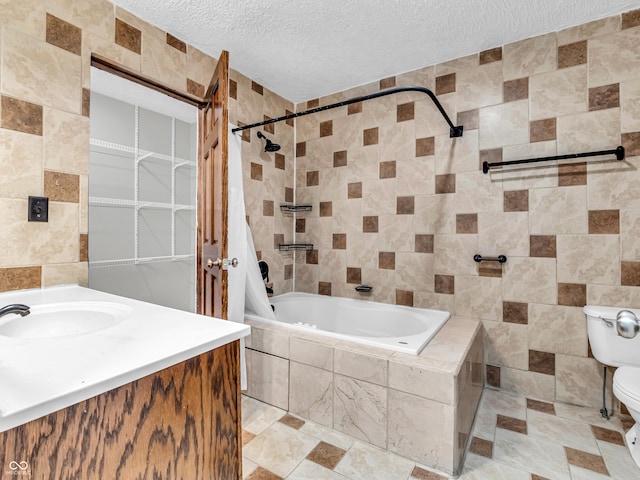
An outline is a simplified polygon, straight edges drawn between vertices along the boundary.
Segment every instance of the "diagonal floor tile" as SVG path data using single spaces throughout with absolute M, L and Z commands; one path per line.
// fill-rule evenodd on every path
M 319 441 L 312 437 L 278 422 L 276 422 L 266 430 L 256 437 L 244 448 L 243 455 L 248 459 L 278 475 L 285 477 L 310 453 Z
M 346 453 L 346 451 L 328 443 L 321 441 L 309 454 L 306 458 L 328 469 L 333 470 Z
M 635 462 L 626 446 L 620 446 L 607 442 L 597 441 L 599 448 L 608 470 L 611 477 L 617 480 L 636 480 L 640 478 L 640 467 Z
M 356 440 L 347 435 L 311 421 L 306 421 L 304 425 L 299 430 L 303 432 L 325 442 L 336 446 L 345 450 L 348 450 Z
M 530 474 L 526 471 L 511 467 L 484 457 L 469 453 L 466 458 L 463 471 L 458 480 L 531 480 Z
M 581 422 L 539 412 L 532 410 L 528 410 L 528 431 L 530 436 L 546 439 L 554 440 L 563 445 L 594 454 L 599 454 L 599 450 L 593 433 L 590 425 Z
M 621 446 L 625 446 L 624 438 L 620 432 L 613 430 L 593 425 L 591 427 L 593 433 L 597 440 L 601 440 Z
M 267 428 L 286 414 L 286 411 L 280 409 L 254 399 L 243 394 L 241 407 L 242 421 L 242 427 L 246 430 L 256 435 L 261 433 Z
M 505 392 L 486 389 L 483 392 L 482 399 L 476 417 L 474 429 L 474 435 L 481 438 L 492 441 L 494 438 L 498 414 L 522 420 L 526 420 L 526 399 L 509 394 Z
M 357 441 L 350 449 L 337 466 L 335 471 L 353 480 L 406 480 L 414 467 L 415 463 L 411 461 L 369 445 Z
M 569 464 L 594 471 L 595 472 L 608 476 L 609 474 L 603 458 L 599 455 L 592 454 L 587 452 L 564 446 Z
M 287 478 L 286 480 L 347 480 L 347 478 L 331 470 L 325 468 L 313 462 L 306 460 L 304 460 Z

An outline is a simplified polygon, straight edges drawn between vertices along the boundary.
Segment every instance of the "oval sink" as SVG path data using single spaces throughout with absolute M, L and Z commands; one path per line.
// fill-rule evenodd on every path
M 107 302 L 66 302 L 32 306 L 30 314 L 24 317 L 17 315 L 13 318 L 8 319 L 4 318 L 0 319 L 0 335 L 13 338 L 28 339 L 51 338 L 94 333 L 118 324 L 131 316 L 133 309 L 123 304 Z

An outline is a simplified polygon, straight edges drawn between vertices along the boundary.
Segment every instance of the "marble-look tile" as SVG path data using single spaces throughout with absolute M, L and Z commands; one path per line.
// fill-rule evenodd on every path
M 552 187 L 558 186 L 557 171 L 556 162 L 550 161 L 535 165 L 530 164 L 521 166 L 514 166 L 500 170 L 491 171 L 491 177 L 497 181 L 502 181 L 503 187 L 505 191 Z M 504 161 L 532 158 L 551 156 L 556 155 L 556 141 L 546 141 L 548 142 L 528 143 L 522 145 L 508 146 L 502 149 Z
M 565 446 L 565 450 L 568 461 L 570 465 L 579 467 L 590 470 L 593 472 L 600 473 L 606 476 L 609 474 L 603 459 L 600 455 L 594 454 Z
M 622 210 L 620 213 L 620 230 L 621 252 L 621 260 L 640 260 L 640 246 L 636 240 L 640 232 L 640 210 L 636 209 L 631 210 Z
M 88 286 L 88 268 L 86 262 L 79 263 L 75 263 L 48 265 L 42 265 L 42 286 L 44 287 L 67 284 L 77 284 L 83 286 Z
M 560 69 L 588 63 L 587 62 L 587 41 L 580 41 L 569 44 L 558 46 L 558 68 Z
M 427 138 L 439 135 L 449 135 L 450 128 L 446 122 L 444 122 L 441 114 L 432 102 L 428 101 L 420 101 L 415 104 L 415 113 L 417 121 L 415 126 L 416 132 L 416 138 Z M 457 115 L 456 96 L 455 92 L 443 95 L 437 97 L 450 118 L 455 119 Z
M 632 28 L 608 35 L 600 36 L 589 41 L 589 81 L 591 87 L 610 84 L 637 78 L 637 70 L 640 66 L 640 29 Z M 617 52 L 613 56 L 612 52 Z
M 554 401 L 556 392 L 555 380 L 553 376 L 544 374 L 505 367 L 501 367 L 500 374 L 500 388 L 508 392 L 533 398 L 549 401 Z
M 530 76 L 554 70 L 556 68 L 557 48 L 556 33 L 552 33 L 509 44 L 503 47 L 504 80 L 508 80 Z
M 608 17 L 565 29 L 557 33 L 558 45 L 564 45 L 616 32 L 620 31 L 620 16 L 616 16 Z
M 468 261 L 478 252 L 478 235 L 442 234 L 436 234 L 434 237 L 434 262 L 433 266 L 435 273 L 447 275 L 467 275 L 471 276 L 476 274 L 476 263 Z
M 290 428 L 280 423 L 276 422 L 246 445 L 243 451 L 243 456 L 274 473 L 283 477 L 289 475 L 295 468 L 318 443 L 316 439 L 302 432 Z
M 541 439 L 528 435 L 524 435 L 507 430 L 499 429 L 496 433 L 494 445 L 494 459 L 516 468 L 524 468 L 541 476 L 561 480 L 571 480 L 568 465 L 562 445 L 551 440 Z
M 74 54 L 24 34 L 18 31 L 13 31 L 5 28 L 2 41 L 3 55 L 1 78 L 2 89 L 3 93 L 24 100 L 53 107 L 64 111 L 81 114 L 82 108 L 81 87 L 81 58 Z M 46 94 L 43 95 L 42 85 L 47 85 Z
M 520 100 L 515 102 L 480 108 L 479 149 L 488 149 L 512 145 L 524 144 L 529 142 L 529 104 L 527 100 Z
M 589 425 L 578 421 L 562 418 L 533 410 L 529 410 L 527 414 L 527 419 L 528 435 L 542 439 L 552 440 L 562 444 L 576 449 L 595 454 L 599 453 L 598 445 Z
M 291 474 L 287 478 L 287 480 L 347 480 L 347 477 L 345 477 L 312 461 L 307 460 L 303 460 Z
M 502 283 L 502 300 L 533 303 L 555 304 L 557 300 L 556 267 L 556 260 L 549 258 L 535 258 L 511 257 L 508 262 L 504 265 Z
M 534 120 L 550 118 L 579 113 L 587 112 L 587 65 L 581 65 L 562 69 L 531 77 L 529 83 L 530 119 Z
M 456 199 L 454 195 L 420 195 L 415 197 L 415 205 L 416 213 L 414 216 L 414 226 L 416 232 L 437 233 L 455 233 L 455 215 L 450 214 L 454 211 Z
M 623 305 L 635 308 L 640 304 L 640 289 L 629 286 L 618 286 L 592 285 L 587 287 L 587 304 L 611 306 L 616 306 Z
M 456 467 L 453 457 L 454 445 L 453 427 L 454 423 L 454 412 L 453 407 L 436 402 L 400 392 L 389 390 L 389 450 L 412 458 L 441 470 L 452 473 Z
M 478 248 L 480 252 L 499 252 L 508 256 L 526 256 L 529 251 L 529 231 L 528 214 L 525 212 L 510 212 L 506 213 L 498 212 L 482 212 L 478 214 L 479 229 Z
M 0 292 L 26 289 L 39 288 L 42 286 L 41 280 L 42 276 L 42 268 L 39 266 L 35 266 L 31 267 L 0 268 Z
M 43 40 L 45 39 L 46 23 L 46 15 L 45 11 L 50 7 L 40 0 L 25 0 L 20 2 L 6 1 L 0 4 L 0 23 L 6 27 L 10 27 L 37 38 Z
M 253 326 L 251 332 L 251 348 L 258 351 L 283 358 L 289 358 L 289 332 L 284 332 L 280 333 L 275 331 L 270 331 L 260 326 Z
M 602 385 L 602 367 L 595 359 L 556 354 L 556 401 L 563 402 L 583 406 L 600 408 L 602 401 L 602 392 L 601 388 L 593 388 L 594 385 Z
M 621 132 L 633 132 L 640 131 L 640 80 L 636 79 L 620 83 L 621 125 Z
M 404 480 L 408 478 L 415 464 L 407 459 L 400 457 L 363 443 L 356 442 L 351 448 L 336 468 L 335 471 L 351 479 L 374 480 Z
M 70 0 L 48 2 L 46 11 L 75 25 L 85 31 L 88 31 L 105 39 L 111 39 L 113 35 L 114 21 L 114 11 L 113 4 L 107 0 L 88 0 L 81 2 L 77 2 Z
M 48 169 L 80 174 L 89 174 L 89 118 L 79 115 L 67 113 L 62 111 L 45 108 L 43 119 L 44 149 L 44 167 Z
M 458 480 L 531 480 L 531 476 L 529 472 L 515 468 L 493 461 L 489 459 L 472 453 L 468 453 L 465 460 L 464 469 Z
M 312 421 L 306 421 L 304 425 L 299 429 L 303 432 L 323 442 L 333 445 L 346 451 L 353 445 L 355 440 L 349 436 L 327 427 L 323 426 Z
M 502 279 L 498 278 L 494 278 L 473 276 L 461 276 L 456 276 L 456 284 L 455 288 L 456 298 L 455 303 L 456 307 L 455 314 L 475 318 L 479 318 L 491 320 L 500 320 L 502 317 L 502 303 L 501 299 Z M 485 293 L 482 295 L 478 295 L 479 290 Z
M 555 235 L 560 234 L 586 234 L 588 230 L 587 197 L 587 188 L 583 186 L 576 186 L 559 189 L 533 189 L 529 191 L 529 230 L 531 234 Z
M 292 336 L 290 339 L 290 358 L 291 360 L 329 371 L 333 371 L 333 350 L 332 346 L 338 341 L 330 339 L 326 342 L 322 339 L 308 339 Z
M 412 251 L 414 247 L 413 243 L 414 239 L 412 235 L 408 235 L 405 233 L 413 231 L 414 219 L 414 215 L 383 215 L 379 217 L 380 223 L 379 248 L 384 251 Z
M 3 173 L 0 182 L 0 197 L 25 198 L 30 195 L 41 195 L 43 181 L 42 176 L 43 148 L 42 137 L 34 135 L 3 129 L 0 133 L 0 169 Z
M 45 170 L 44 173 L 44 195 L 54 202 L 58 202 L 79 203 L 79 198 L 80 180 L 79 175 L 56 172 Z
M 307 457 L 307 459 L 312 461 L 319 465 L 331 470 L 336 466 L 345 454 L 346 450 L 340 448 L 330 444 L 321 441 Z
M 485 333 L 485 349 L 486 361 L 491 364 L 504 366 L 522 370 L 526 370 L 528 365 L 528 353 L 527 338 L 528 326 L 503 322 L 483 321 Z
M 83 32 L 82 51 L 83 49 L 82 76 L 82 86 L 86 88 L 90 88 L 90 58 L 92 54 L 97 54 L 125 67 L 139 72 L 141 68 L 141 56 L 117 44 L 110 40 L 85 32 Z
M 324 370 L 290 361 L 289 398 L 289 411 L 323 425 L 331 427 L 333 423 L 333 374 Z
M 214 70 L 217 63 L 216 59 L 206 54 L 190 45 L 187 45 L 187 67 L 186 74 L 188 78 L 206 87 L 209 85 Z M 284 115 L 285 111 L 281 113 Z
M 434 278 L 432 274 L 434 271 L 434 255 L 427 255 L 416 253 L 398 252 L 396 255 L 396 271 L 395 284 L 396 288 L 415 292 L 420 291 L 433 292 L 434 288 Z
M 335 390 L 334 395 L 334 429 L 377 446 L 385 447 L 387 440 L 387 388 L 335 374 L 334 379 Z
M 613 429 L 621 433 L 624 432 L 619 416 L 614 416 L 609 419 L 606 419 L 601 416 L 599 409 L 587 408 L 560 402 L 555 402 L 554 406 L 557 416 L 577 421 L 591 425 L 602 426 L 600 427 Z
M 465 172 L 456 174 L 455 212 L 464 214 L 488 211 L 493 212 L 502 210 L 503 197 L 502 184 L 499 182 L 486 182 L 487 177 L 478 170 L 474 172 Z M 481 184 L 484 188 L 477 188 Z
M 598 441 L 597 443 L 601 454 L 611 477 L 622 480 L 633 480 L 637 478 L 639 473 L 638 469 L 638 465 L 634 462 L 632 457 L 628 454 L 628 450 L 626 446 L 620 446 L 612 444 L 608 442 Z
M 47 12 L 46 19 L 46 42 L 75 54 L 80 55 L 81 53 L 81 40 L 82 36 L 81 29 L 75 25 L 65 21 Z
M 611 108 L 613 109 L 602 110 L 559 117 L 557 121 L 557 142 L 558 154 L 566 154 L 610 149 L 620 143 L 620 108 Z
M 246 394 L 283 409 L 288 409 L 289 377 L 289 361 L 285 359 L 265 354 L 247 348 L 246 353 L 248 388 Z M 273 382 L 274 377 L 280 380 L 277 382 Z
M 503 79 L 502 74 L 503 70 L 501 62 L 493 62 L 486 64 L 461 70 L 456 75 L 456 87 L 457 105 L 458 111 L 464 111 L 490 105 L 495 105 L 503 102 Z
M 587 353 L 587 330 L 585 317 L 581 307 L 573 307 L 549 305 L 529 304 L 529 321 L 528 340 L 530 349 L 586 357 Z
M 588 188 L 588 208 L 597 209 L 636 209 L 640 208 L 640 193 L 633 187 L 640 178 L 640 158 L 634 157 L 628 157 L 622 162 L 608 162 L 597 165 L 591 162 L 588 166 L 589 183 Z
M 389 387 L 393 389 L 451 405 L 455 405 L 456 401 L 456 393 L 454 383 L 455 379 L 449 371 L 444 371 L 438 368 L 438 361 L 425 361 L 421 359 L 419 363 L 412 359 L 399 355 L 393 357 L 389 363 Z M 433 362 L 433 366 L 428 365 Z
M 255 435 L 262 433 L 266 429 L 285 415 L 286 411 L 259 401 L 246 395 L 242 395 L 242 428 Z
M 478 130 L 465 131 L 464 137 L 452 138 L 448 135 L 439 135 L 435 137 L 435 173 L 440 174 L 444 174 L 466 172 L 476 172 L 478 169 L 479 156 L 478 151 Z
M 614 235 L 560 235 L 557 240 L 558 261 L 557 268 L 557 281 L 565 283 L 600 284 L 614 285 L 619 283 L 620 273 L 619 253 L 619 238 Z M 599 252 L 594 256 L 585 255 L 585 252 Z M 603 262 L 604 257 L 607 261 Z
M 43 132 L 43 110 L 42 106 L 6 96 L 1 96 L 1 122 L 0 126 L 5 129 L 41 136 Z

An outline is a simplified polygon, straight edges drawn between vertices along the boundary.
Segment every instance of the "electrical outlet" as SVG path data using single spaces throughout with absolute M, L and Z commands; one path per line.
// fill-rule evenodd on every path
M 42 197 L 28 196 L 28 221 L 44 222 L 48 222 L 48 197 Z

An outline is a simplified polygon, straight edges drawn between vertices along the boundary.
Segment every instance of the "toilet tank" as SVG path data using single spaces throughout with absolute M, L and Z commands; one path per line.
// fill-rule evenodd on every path
M 589 340 L 594 357 L 602 364 L 614 366 L 640 366 L 640 333 L 632 339 L 623 338 L 617 334 L 616 321 L 617 314 L 622 310 L 629 310 L 640 318 L 640 309 L 636 309 L 621 307 L 614 307 L 594 306 L 586 305 L 583 310 L 587 319 L 587 327 Z

